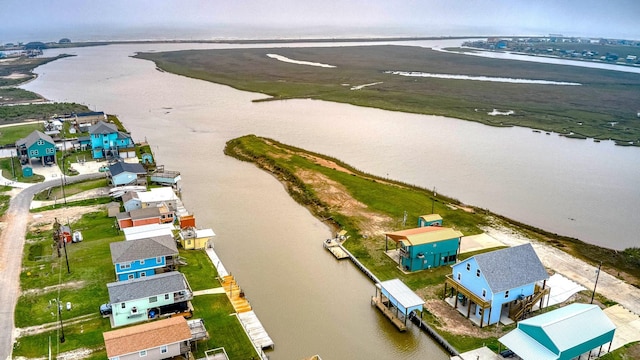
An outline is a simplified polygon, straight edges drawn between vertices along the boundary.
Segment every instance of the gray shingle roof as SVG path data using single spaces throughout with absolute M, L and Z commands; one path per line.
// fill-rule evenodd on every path
M 35 130 L 32 132 L 24 138 L 20 139 L 16 142 L 16 147 L 25 146 L 27 149 L 37 141 L 41 139 L 51 144 L 55 144 L 55 143 L 51 137 L 37 130 Z
M 530 243 L 517 246 L 473 256 L 474 257 L 492 292 L 497 293 L 524 285 L 550 278 Z
M 89 134 L 102 134 L 104 135 L 118 132 L 117 127 L 116 125 L 111 123 L 107 123 L 103 121 L 99 121 L 98 123 L 89 127 Z
M 138 174 L 146 174 L 147 172 L 141 164 L 137 163 L 133 163 L 133 164 L 121 162 L 116 163 L 109 166 L 109 170 L 112 176 L 114 176 L 124 172 L 128 172 Z
M 128 262 L 144 259 L 168 256 L 177 255 L 178 251 L 175 239 L 171 236 L 166 235 L 162 236 L 152 237 L 129 241 L 115 242 L 110 244 L 112 259 L 113 264 Z
M 111 304 L 129 301 L 169 293 L 178 292 L 184 290 L 190 290 L 182 273 L 174 271 L 160 274 L 152 276 L 117 282 L 107 284 L 109 295 L 109 300 Z
M 150 218 L 155 217 L 160 217 L 161 213 L 160 214 L 160 209 L 157 207 L 147 207 L 149 208 L 134 209 L 129 212 L 130 216 L 132 220 L 137 220 Z

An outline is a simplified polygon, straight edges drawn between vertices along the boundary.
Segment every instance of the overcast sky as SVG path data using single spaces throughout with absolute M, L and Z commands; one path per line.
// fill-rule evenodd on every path
M 111 0 L 104 1 L 80 0 L 0 0 L 0 41 L 32 41 L 24 37 L 51 35 L 52 39 L 39 39 L 43 41 L 56 40 L 66 32 L 78 36 L 79 30 L 108 37 L 108 32 L 134 27 L 152 27 L 168 29 L 188 28 L 201 30 L 212 38 L 216 38 L 216 32 L 222 27 L 268 28 L 279 29 L 278 36 L 287 37 L 287 32 L 295 28 L 295 35 L 308 34 L 318 36 L 326 26 L 327 36 L 364 34 L 368 28 L 372 34 L 384 35 L 385 27 L 391 36 L 400 33 L 413 36 L 450 35 L 543 35 L 551 33 L 560 33 L 573 36 L 614 37 L 640 40 L 640 0 L 321 0 L 317 1 L 291 0 Z M 225 32 L 218 37 L 231 36 Z

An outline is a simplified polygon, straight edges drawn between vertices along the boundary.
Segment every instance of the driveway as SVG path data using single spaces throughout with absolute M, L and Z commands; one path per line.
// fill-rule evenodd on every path
M 0 325 L 0 359 L 11 359 L 13 345 L 14 321 L 14 313 L 17 300 L 20 295 L 20 271 L 22 264 L 22 257 L 25 239 L 26 228 L 29 217 L 29 207 L 34 194 L 50 187 L 59 185 L 60 179 L 55 179 L 31 185 L 21 190 L 11 200 L 10 205 L 5 217 L 6 226 L 0 234 L 0 283 L 0 305 Z M 104 177 L 101 173 L 74 176 L 65 178 L 68 184 L 89 179 Z

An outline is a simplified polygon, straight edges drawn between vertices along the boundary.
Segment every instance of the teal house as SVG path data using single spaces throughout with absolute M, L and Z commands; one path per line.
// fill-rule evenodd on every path
M 587 360 L 593 356 L 599 357 L 604 347 L 607 352 L 610 350 L 616 328 L 614 324 L 597 305 L 575 303 L 519 322 L 516 328 L 499 339 L 501 343 L 505 345 L 521 359 L 526 360 L 567 360 L 579 358 L 585 354 Z
M 443 226 L 443 220 L 441 216 L 437 214 L 431 214 L 429 215 L 423 215 L 418 218 L 418 227 L 435 226 Z
M 428 226 L 394 232 L 386 233 L 385 236 L 386 249 L 388 250 L 388 240 L 391 239 L 396 243 L 396 249 L 399 253 L 398 264 L 402 270 L 411 272 L 452 264 L 456 262 L 462 233 L 450 228 L 435 226 Z
M 119 131 L 114 123 L 107 123 L 103 121 L 100 121 L 89 128 L 92 152 L 92 157 L 95 159 L 116 158 L 120 157 L 120 152 L 124 149 L 128 150 L 134 147 L 134 142 L 129 134 Z
M 16 146 L 17 155 L 20 159 L 22 164 L 32 164 L 32 159 L 36 159 L 43 165 L 51 165 L 56 163 L 56 148 L 54 140 L 49 136 L 35 129 L 34 131 L 24 138 L 17 141 Z

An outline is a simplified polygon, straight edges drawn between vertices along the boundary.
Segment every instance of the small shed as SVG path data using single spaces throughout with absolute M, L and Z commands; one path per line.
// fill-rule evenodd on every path
M 181 245 L 184 249 L 203 249 L 208 247 L 212 247 L 210 240 L 215 234 L 212 229 L 196 229 L 191 227 L 180 230 L 180 236 L 179 241 Z
M 412 312 L 419 311 L 422 313 L 425 301 L 408 287 L 399 279 L 392 279 L 376 284 L 376 295 L 372 298 L 372 302 L 397 326 L 400 331 L 406 331 L 406 322 Z
M 26 178 L 26 177 L 30 177 L 33 176 L 33 169 L 31 165 L 29 164 L 27 164 L 22 166 L 22 176 Z
M 427 215 L 423 215 L 418 218 L 418 227 L 435 226 L 443 226 L 443 218 L 438 214 L 431 214 Z
M 595 355 L 599 357 L 603 346 L 608 343 L 610 349 L 616 327 L 601 309 L 597 305 L 574 303 L 562 308 L 520 321 L 516 328 L 499 339 L 500 342 L 506 346 L 523 360 L 567 360 L 576 358 L 584 354 Z

